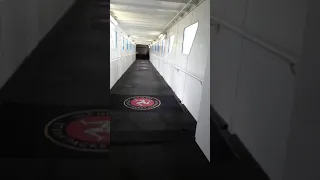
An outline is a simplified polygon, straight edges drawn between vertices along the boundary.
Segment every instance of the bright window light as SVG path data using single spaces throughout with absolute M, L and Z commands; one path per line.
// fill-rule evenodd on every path
M 121 36 L 122 48 L 123 50 L 124 48 L 124 40 L 123 36 Z
M 162 52 L 165 52 L 165 39 L 163 39 L 162 43 L 163 47 L 162 48 Z
M 192 45 L 194 41 L 195 37 L 198 27 L 198 22 L 195 23 L 185 28 L 183 36 L 183 46 L 182 48 L 183 54 L 189 54 L 191 50 Z
M 118 46 L 118 38 L 116 30 L 115 32 L 115 47 L 117 50 Z
M 171 35 L 169 39 L 169 45 L 168 49 L 169 53 L 172 53 L 172 50 L 174 41 L 175 35 Z
M 126 50 L 128 50 L 129 49 L 128 44 L 128 39 L 126 39 Z
M 116 49 L 117 47 L 117 34 L 115 25 L 111 22 L 110 23 L 110 47 L 111 45 L 112 49 Z

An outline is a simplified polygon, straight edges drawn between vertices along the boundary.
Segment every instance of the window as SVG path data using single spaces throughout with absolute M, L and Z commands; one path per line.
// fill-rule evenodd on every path
M 171 35 L 169 39 L 169 43 L 168 52 L 171 53 L 172 53 L 172 50 L 174 41 L 175 35 Z
M 123 36 L 121 36 L 122 48 L 124 51 L 124 40 Z
M 195 23 L 185 28 L 183 36 L 183 42 L 182 53 L 185 54 L 189 54 L 193 43 L 195 38 L 196 33 L 198 28 L 198 22 Z
M 115 25 L 111 22 L 110 23 L 110 47 L 111 45 L 112 49 L 116 49 L 117 47 L 117 34 Z
M 128 43 L 129 43 L 128 39 L 126 39 L 126 48 L 128 51 L 129 47 Z
M 118 39 L 117 32 L 117 31 L 115 31 L 115 45 L 117 50 L 118 46 L 118 40 L 117 37 Z
M 162 52 L 165 52 L 165 39 L 163 39 L 162 44 Z

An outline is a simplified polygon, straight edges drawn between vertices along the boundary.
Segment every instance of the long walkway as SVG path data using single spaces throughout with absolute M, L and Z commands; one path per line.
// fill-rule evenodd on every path
M 236 156 L 212 122 L 211 127 L 211 163 L 208 162 L 195 141 L 195 136 L 196 122 L 192 116 L 184 106 L 180 104 L 173 91 L 154 67 L 148 60 L 136 60 L 128 69 L 113 87 L 111 91 L 111 96 L 112 108 L 111 115 L 113 119 L 111 135 L 112 139 L 111 143 L 113 152 L 111 157 L 117 159 L 114 165 L 119 169 L 126 169 L 137 175 L 138 179 L 224 179 L 226 180 L 243 178 L 248 179 L 268 179 L 261 171 L 251 163 Z M 126 157 L 122 157 L 125 153 Z
M 112 116 L 114 120 L 112 123 L 112 135 L 113 143 L 123 144 L 136 142 L 145 143 L 164 142 L 181 138 L 188 137 L 187 140 L 193 140 L 195 134 L 196 122 L 188 111 L 179 104 L 172 90 L 148 60 L 136 60 L 128 69 L 118 81 L 111 90 Z M 136 100 L 134 98 L 138 96 Z
M 116 164 L 121 169 L 132 169 L 135 173 L 139 174 L 139 179 L 207 179 L 209 174 L 209 163 L 195 142 L 195 134 L 196 122 L 191 115 L 176 99 L 172 90 L 148 60 L 136 60 L 112 88 L 111 93 L 112 110 L 111 113 L 112 119 L 111 143 L 114 154 L 112 152 L 112 158 L 118 154 L 128 154 L 124 159 Z M 131 163 L 127 163 L 128 159 Z
M 176 99 L 173 92 L 149 61 L 135 61 L 113 88 L 110 95 L 109 52 L 109 7 L 102 4 L 97 0 L 79 0 L 54 30 L 40 44 L 0 91 L 0 105 L 1 125 L 0 138 L 1 146 L 0 151 L 1 179 L 7 179 L 11 177 L 15 179 L 24 179 L 35 178 L 52 180 L 65 179 L 91 179 L 142 180 L 213 179 L 233 179 L 239 177 L 236 170 L 243 170 L 242 165 L 233 154 L 216 131 L 212 129 L 211 139 L 212 147 L 211 164 L 214 168 L 209 172 L 209 164 L 195 141 L 195 134 L 196 122 L 191 115 Z M 110 116 L 111 118 L 111 135 L 110 132 Z M 251 172 L 249 168 L 245 173 Z

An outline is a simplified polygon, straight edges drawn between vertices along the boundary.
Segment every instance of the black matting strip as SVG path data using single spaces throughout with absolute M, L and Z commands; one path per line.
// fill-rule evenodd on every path
M 147 94 L 151 95 L 166 96 L 164 95 L 171 96 L 175 94 L 170 87 L 159 74 L 155 68 L 151 65 L 149 61 L 136 60 L 121 77 L 111 90 L 111 94 L 128 95 L 138 95 Z
M 152 112 L 128 112 L 124 113 L 120 111 L 118 112 L 110 112 L 112 119 L 111 125 L 112 127 L 112 132 L 144 132 L 159 131 L 157 132 L 164 131 L 187 131 L 195 133 L 197 123 L 190 114 L 183 112 L 171 112 L 173 113 L 168 112 L 164 113 Z
M 117 161 L 112 161 L 115 167 L 122 167 L 123 170 L 133 170 L 131 176 L 141 180 L 149 179 L 156 180 L 175 180 L 182 179 L 186 180 L 197 179 L 210 179 L 210 174 L 209 172 L 210 164 L 202 154 L 200 149 L 194 141 L 182 141 L 184 142 L 179 142 L 160 144 L 152 144 L 145 146 L 140 145 L 132 146 L 117 146 L 112 149 L 112 158 Z M 124 174 L 123 171 L 116 171 L 115 174 Z M 130 176 L 126 177 L 131 179 Z
M 155 144 L 162 143 L 179 142 L 195 140 L 194 134 L 195 133 L 190 131 L 184 130 L 170 130 L 172 131 L 166 130 L 162 130 L 160 131 L 147 131 L 149 132 L 126 131 L 120 132 L 122 131 L 111 131 L 111 135 L 112 139 L 111 143 L 111 147 L 114 145 L 118 145 L 122 146 L 129 145 L 142 145 Z

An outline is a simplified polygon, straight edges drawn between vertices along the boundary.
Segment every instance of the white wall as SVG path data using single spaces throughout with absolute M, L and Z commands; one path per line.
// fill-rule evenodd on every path
M 210 1 L 206 0 L 197 7 L 176 24 L 167 32 L 165 48 L 165 52 L 162 52 L 162 45 L 160 48 L 160 52 L 156 52 L 150 49 L 150 59 L 152 63 L 171 87 L 175 93 L 191 113 L 198 122 L 196 137 L 198 144 L 209 160 L 210 158 L 210 146 L 209 148 L 210 134 L 209 129 L 202 126 L 210 123 L 209 116 L 210 112 L 209 107 L 209 102 L 205 100 L 209 98 L 209 94 L 206 90 L 205 86 L 208 85 L 210 80 L 205 81 L 205 72 L 209 72 L 210 68 L 206 69 L 206 66 L 209 66 L 210 48 L 210 16 L 209 18 L 210 10 Z M 199 23 L 198 29 L 189 55 L 182 54 L 183 33 L 185 28 L 197 22 Z M 168 53 L 169 37 L 174 34 L 175 36 L 172 53 Z M 200 106 L 201 108 L 201 114 L 200 111 Z
M 294 93 L 295 77 L 292 73 L 289 65 L 281 54 L 286 54 L 292 57 L 292 62 L 296 63 L 300 59 L 303 40 L 303 33 L 307 8 L 307 2 L 302 0 L 211 0 L 211 24 L 223 23 L 218 31 L 216 25 L 212 26 L 213 35 L 211 45 L 211 104 L 230 126 L 230 131 L 238 135 L 248 149 L 260 164 L 272 180 L 278 180 L 282 179 L 286 154 L 287 141 L 289 136 Z M 277 56 L 273 51 L 279 52 Z M 263 42 L 266 46 L 258 43 Z
M 39 42 L 57 22 L 71 6 L 74 2 L 74 0 L 0 0 L 0 89 L 15 71 L 25 58 L 36 46 Z
M 116 26 L 117 34 L 117 45 L 116 49 L 112 49 L 111 45 L 110 48 L 110 90 L 114 85 L 124 73 L 136 59 L 136 46 L 134 43 L 131 50 L 127 48 L 125 43 L 125 47 L 126 48 L 122 49 L 121 35 L 122 37 L 123 35 L 124 39 L 128 39 L 128 35 L 118 26 Z
M 199 113 L 199 117 L 197 123 L 196 136 L 196 140 L 199 146 L 209 161 L 210 161 L 210 105 L 210 76 L 210 60 L 208 57 L 206 65 L 207 64 L 205 71 L 205 74 L 203 86 L 201 101 Z

